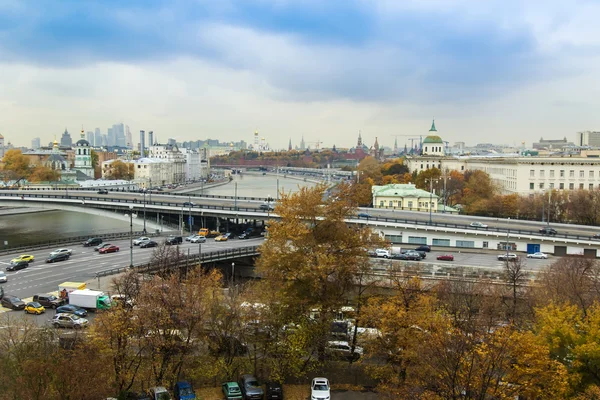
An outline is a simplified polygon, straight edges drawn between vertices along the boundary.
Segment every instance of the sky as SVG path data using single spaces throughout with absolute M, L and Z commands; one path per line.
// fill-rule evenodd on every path
M 184 0 L 58 0 L 34 1 L 0 0 L 0 133 L 15 146 L 29 146 L 36 136 L 45 144 L 60 136 L 66 126 L 75 140 L 82 126 L 86 132 L 99 127 L 103 133 L 116 122 L 128 124 L 137 143 L 140 130 L 153 130 L 160 142 L 213 139 L 252 142 L 255 129 L 275 149 L 287 148 L 289 139 L 297 147 L 302 136 L 310 147 L 354 147 L 359 131 L 368 147 L 376 140 L 383 146 L 410 144 L 409 138 L 427 135 L 433 117 L 441 139 L 451 142 L 492 143 L 529 146 L 541 138 L 575 140 L 576 131 L 600 130 L 600 23 L 600 1 L 510 0 Z

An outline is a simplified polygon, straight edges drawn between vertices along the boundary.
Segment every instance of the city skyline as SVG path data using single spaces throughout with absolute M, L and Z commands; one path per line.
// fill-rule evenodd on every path
M 35 137 L 60 136 L 63 126 L 84 127 L 86 132 L 101 126 L 103 132 L 116 121 L 127 120 L 135 143 L 138 130 L 152 130 L 163 139 L 174 138 L 179 142 L 216 138 L 222 141 L 249 141 L 256 129 L 274 149 L 287 149 L 290 137 L 295 148 L 303 137 L 307 143 L 321 141 L 323 147 L 354 147 L 359 129 L 367 145 L 377 138 L 381 146 L 393 147 L 395 135 L 425 135 L 434 116 L 441 137 L 450 142 L 502 142 L 508 145 L 536 142 L 541 137 L 574 139 L 578 131 L 599 130 L 596 114 L 600 73 L 594 67 L 599 54 L 595 20 L 600 5 L 590 0 L 564 5 L 557 2 L 459 1 L 451 5 L 435 0 L 415 2 L 365 1 L 271 1 L 175 3 L 162 1 L 104 2 L 49 1 L 43 5 L 9 0 L 0 4 L 0 69 L 0 111 L 3 115 L 0 133 L 16 146 L 27 146 Z M 410 141 L 398 137 L 399 147 Z

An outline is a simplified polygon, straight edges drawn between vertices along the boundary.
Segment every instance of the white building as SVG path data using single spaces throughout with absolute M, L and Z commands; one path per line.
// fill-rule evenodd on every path
M 170 180 L 174 175 L 173 169 L 174 164 L 166 160 L 147 158 L 139 158 L 139 159 L 131 161 L 134 166 L 134 179 L 139 187 L 148 189 L 157 186 L 161 186 L 174 183 L 174 182 Z
M 185 169 L 185 181 L 195 181 L 201 179 L 201 151 L 194 150 L 185 148 L 182 148 L 181 151 L 185 156 L 186 160 Z
M 181 152 L 176 145 L 170 144 L 165 145 L 155 144 L 149 147 L 149 158 L 164 160 L 173 164 L 172 172 L 173 176 L 169 179 L 171 183 L 183 183 L 186 178 L 185 166 L 186 162 L 186 155 Z
M 585 131 L 581 132 L 577 132 L 576 137 L 576 145 L 581 146 L 600 147 L 600 132 L 592 131 Z
M 74 147 L 73 147 L 75 154 L 74 170 L 81 172 L 90 178 L 90 179 L 94 179 L 94 168 L 92 162 L 91 150 L 90 143 L 84 139 L 84 132 L 82 129 L 81 134 L 81 139 L 77 141 Z

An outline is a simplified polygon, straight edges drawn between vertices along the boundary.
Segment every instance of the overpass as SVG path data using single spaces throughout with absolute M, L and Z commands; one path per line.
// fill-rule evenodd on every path
M 552 224 L 559 232 L 554 236 L 544 236 L 537 231 L 546 224 L 533 221 L 488 219 L 461 215 L 434 214 L 430 223 L 427 213 L 395 210 L 364 209 L 371 214 L 349 218 L 348 223 L 368 226 L 394 244 L 418 245 L 423 244 L 442 247 L 473 248 L 506 251 L 506 246 L 511 251 L 541 251 L 558 255 L 581 254 L 596 258 L 600 249 L 600 241 L 593 238 L 597 228 L 585 226 Z M 98 195 L 89 191 L 71 191 L 67 194 L 61 191 L 32 192 L 28 191 L 0 191 L 0 205 L 23 207 L 30 206 L 80 212 L 96 213 L 101 212 L 121 218 L 127 218 L 123 214 L 137 213 L 136 225 L 141 225 L 140 217 L 144 213 L 159 216 L 171 215 L 183 220 L 187 217 L 200 218 L 202 226 L 209 226 L 207 219 L 215 220 L 217 226 L 242 221 L 257 221 L 263 223 L 268 220 L 279 218 L 275 213 L 259 209 L 265 198 L 153 193 L 145 195 L 139 193 L 111 192 L 107 195 Z M 484 221 L 490 225 L 481 229 L 469 225 L 474 221 Z M 193 200 L 194 205 L 185 205 Z

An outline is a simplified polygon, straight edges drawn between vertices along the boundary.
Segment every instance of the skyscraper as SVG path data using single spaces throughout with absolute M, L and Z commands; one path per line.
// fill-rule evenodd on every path
M 72 141 L 71 137 L 66 128 L 62 135 L 61 139 L 60 144 L 62 147 L 72 147 Z
M 86 139 L 91 146 L 95 145 L 94 144 L 94 132 L 90 131 L 89 130 L 86 134 Z
M 145 132 L 144 130 L 140 130 L 140 151 L 141 157 L 145 157 Z
M 32 139 L 31 146 L 33 150 L 39 149 L 41 146 L 41 141 L 39 137 Z
M 125 128 L 125 132 L 126 142 L 127 147 L 134 149 L 133 148 L 133 144 L 132 135 L 129 127 L 128 124 Z
M 154 144 L 153 135 L 153 131 L 149 131 L 148 134 L 148 144 L 149 146 L 153 146 Z
M 112 129 L 113 129 L 114 138 L 115 141 L 115 145 L 121 147 L 126 147 L 126 142 L 124 124 L 122 123 L 118 123 L 120 124 L 114 124 Z
M 107 145 L 110 146 L 115 146 L 116 142 L 113 128 L 108 128 L 107 131 Z
M 94 139 L 93 145 L 96 146 L 101 146 L 103 145 L 102 134 L 100 128 L 95 128 Z

